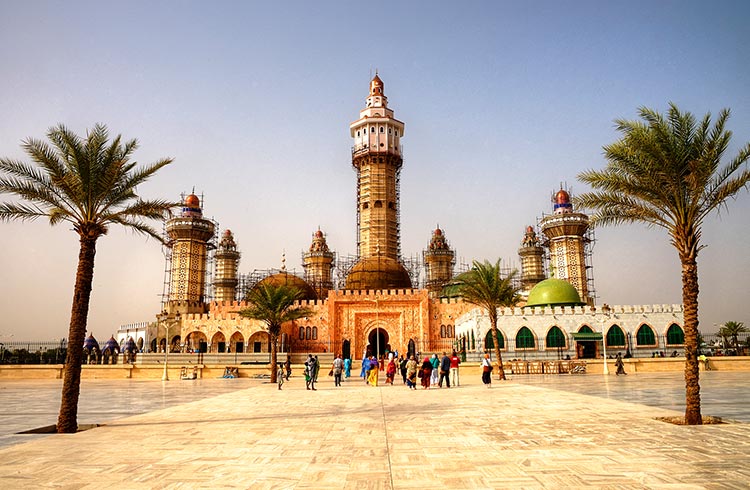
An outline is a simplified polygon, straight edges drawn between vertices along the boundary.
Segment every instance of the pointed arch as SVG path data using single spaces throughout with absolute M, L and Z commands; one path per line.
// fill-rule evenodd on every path
M 684 331 L 680 326 L 673 322 L 669 327 L 666 333 L 666 345 L 684 345 Z
M 625 336 L 623 331 L 617 324 L 613 324 L 608 328 L 606 336 L 607 347 L 626 347 Z
M 494 345 L 495 337 L 493 330 L 489 329 L 485 337 L 485 349 L 494 349 Z M 498 327 L 499 347 L 502 351 L 505 349 L 505 337 L 502 331 Z
M 636 346 L 639 347 L 647 346 L 652 347 L 657 345 L 655 334 L 653 330 L 650 325 L 643 323 L 638 329 L 636 333 Z
M 546 348 L 566 348 L 567 342 L 566 337 L 560 328 L 556 326 L 552 326 L 548 331 L 545 340 Z
M 524 326 L 520 328 L 516 335 L 516 349 L 531 349 L 535 348 L 535 338 L 532 331 L 528 327 Z

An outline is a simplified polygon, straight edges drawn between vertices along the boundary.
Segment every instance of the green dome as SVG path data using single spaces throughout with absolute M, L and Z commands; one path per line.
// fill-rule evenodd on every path
M 555 278 L 550 278 L 540 282 L 530 290 L 526 306 L 577 306 L 584 305 L 580 298 L 578 291 L 568 282 L 564 280 Z
M 470 272 L 464 272 L 456 276 L 443 286 L 440 296 L 442 298 L 454 298 L 461 297 L 461 283 L 467 276 Z

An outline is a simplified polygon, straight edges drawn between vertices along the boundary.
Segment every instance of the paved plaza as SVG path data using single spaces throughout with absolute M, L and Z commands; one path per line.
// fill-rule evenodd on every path
M 160 381 L 84 381 L 81 423 L 106 422 L 105 426 L 72 435 L 29 436 L 28 442 L 7 439 L 0 453 L 0 484 L 4 488 L 195 488 L 324 489 L 499 488 L 747 488 L 750 481 L 750 424 L 742 423 L 694 427 L 674 426 L 652 418 L 677 414 L 673 410 L 567 391 L 562 386 L 589 382 L 591 392 L 600 392 L 605 385 L 615 386 L 648 381 L 648 375 L 619 378 L 590 375 L 539 378 L 518 377 L 486 390 L 477 379 L 463 379 L 459 388 L 410 391 L 400 385 L 367 387 L 357 377 L 336 389 L 327 377 L 315 392 L 305 390 L 301 378 L 292 379 L 280 392 L 270 383 L 251 379 L 227 380 L 171 381 L 164 387 Z M 54 422 L 57 407 L 51 394 L 60 381 L 0 382 L 3 421 L 14 415 L 40 426 Z M 90 401 L 94 393 L 114 392 L 113 406 L 101 409 Z M 37 398 L 32 405 L 20 401 L 30 385 Z M 723 381 L 717 377 L 712 383 L 721 389 Z M 0 429 L 8 431 L 12 424 L 3 424 Z

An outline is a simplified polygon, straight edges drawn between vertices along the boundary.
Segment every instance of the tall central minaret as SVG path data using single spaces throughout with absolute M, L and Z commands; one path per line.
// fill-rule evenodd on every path
M 400 255 L 399 202 L 399 176 L 402 163 L 400 139 L 404 133 L 404 123 L 395 119 L 393 111 L 387 107 L 387 98 L 384 94 L 382 81 L 376 73 L 370 84 L 370 89 L 365 108 L 360 111 L 360 118 L 349 126 L 354 143 L 352 150 L 352 164 L 357 173 L 357 216 L 358 234 L 357 253 L 362 258 L 379 255 L 397 260 Z

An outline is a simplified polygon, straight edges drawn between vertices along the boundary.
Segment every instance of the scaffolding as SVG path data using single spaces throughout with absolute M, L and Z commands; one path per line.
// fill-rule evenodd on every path
M 584 268 L 586 272 L 586 279 L 587 295 L 595 304 L 597 297 L 594 283 L 593 270 L 593 248 L 596 242 L 595 233 L 593 226 L 588 226 L 582 236 L 583 262 Z M 554 215 L 544 213 L 537 219 L 536 232 L 540 242 L 544 250 L 544 264 L 547 271 L 548 275 L 555 269 L 551 263 L 550 246 L 550 239 L 542 232 L 542 223 L 545 219 Z M 586 216 L 588 216 L 582 213 L 574 213 Z M 586 298 L 581 298 L 582 301 L 586 301 Z
M 202 302 L 207 303 L 213 300 L 213 284 L 214 252 L 218 246 L 217 230 L 219 230 L 219 223 L 213 218 L 200 218 L 211 223 L 214 229 L 214 233 L 206 242 L 205 264 L 203 264 L 203 275 L 204 279 L 202 297 Z M 167 228 L 171 220 L 164 220 L 162 227 L 162 252 L 165 258 L 165 267 L 163 287 L 161 297 L 161 309 L 165 310 L 172 294 L 172 255 L 175 242 L 167 233 Z M 181 197 L 183 203 L 186 198 L 186 194 L 182 192 Z M 202 207 L 204 203 L 204 198 L 201 193 L 200 201 Z M 191 258 L 199 254 L 193 253 L 191 247 Z

